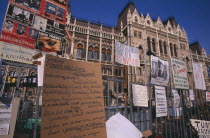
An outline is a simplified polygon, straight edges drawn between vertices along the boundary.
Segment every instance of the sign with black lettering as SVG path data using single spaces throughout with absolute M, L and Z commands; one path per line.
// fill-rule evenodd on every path
M 167 105 L 166 94 L 165 87 L 155 86 L 155 91 L 156 107 L 156 117 L 160 117 L 167 116 Z
M 94 138 L 106 138 L 105 116 L 103 99 L 102 84 L 101 65 L 94 63 L 87 63 L 76 61 L 61 58 L 49 55 L 46 55 L 44 71 L 44 75 L 42 101 L 42 112 L 41 116 L 42 120 L 41 131 L 41 138 L 59 138 L 57 137 L 66 138 Z
M 199 138 L 209 138 L 210 136 L 210 121 L 199 120 L 191 119 L 190 120 L 192 125 L 198 132 L 198 134 Z

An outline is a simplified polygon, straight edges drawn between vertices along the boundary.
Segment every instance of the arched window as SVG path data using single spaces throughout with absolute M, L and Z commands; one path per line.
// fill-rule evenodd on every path
M 83 48 L 83 46 L 80 42 L 77 46 L 77 53 L 76 57 L 78 58 L 82 58 Z
M 176 44 L 174 44 L 174 53 L 175 57 L 177 57 L 177 53 Z
M 155 39 L 153 37 L 152 42 L 153 52 L 157 52 L 156 51 Z
M 111 49 L 108 49 L 107 51 L 106 60 L 110 62 L 111 60 Z
M 139 54 L 140 60 L 143 60 L 144 54 L 144 52 L 142 46 L 140 44 L 139 49 Z
M 163 53 L 162 45 L 162 41 L 160 39 L 159 41 L 159 45 L 160 53 Z
M 170 48 L 171 56 L 174 56 L 173 51 L 173 46 L 171 42 L 170 44 Z
M 151 46 L 150 39 L 148 36 L 147 40 L 148 50 L 151 50 Z
M 94 59 L 93 58 L 93 46 L 89 46 L 88 49 L 88 60 Z
M 99 58 L 99 49 L 100 48 L 96 47 L 94 49 L 94 60 L 98 60 Z
M 101 60 L 104 61 L 106 60 L 106 49 L 104 48 L 102 48 L 102 55 Z
M 167 46 L 165 40 L 163 46 L 164 44 L 164 52 L 167 56 Z
M 139 17 L 135 16 L 135 23 L 138 23 L 138 18 Z

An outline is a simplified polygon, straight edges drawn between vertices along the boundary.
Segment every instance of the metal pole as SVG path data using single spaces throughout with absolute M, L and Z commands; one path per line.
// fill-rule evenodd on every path
M 39 100 L 41 89 L 41 88 L 39 85 L 37 89 L 37 93 L 36 98 L 37 96 L 36 103 L 35 116 L 34 128 L 33 137 L 34 138 L 36 138 L 37 134 L 37 128 L 38 120 L 39 106 Z

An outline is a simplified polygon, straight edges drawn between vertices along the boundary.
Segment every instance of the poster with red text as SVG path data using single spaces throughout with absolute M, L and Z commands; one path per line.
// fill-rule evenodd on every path
M 5 19 L 2 29 L 2 34 L 0 38 L 0 41 L 2 41 L 18 45 L 23 46 L 29 48 L 35 48 L 36 40 L 38 35 L 38 31 L 25 25 L 14 21 L 9 19 Z

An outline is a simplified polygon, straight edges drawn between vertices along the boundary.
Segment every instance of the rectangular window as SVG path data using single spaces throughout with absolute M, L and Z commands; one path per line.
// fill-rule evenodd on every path
M 134 37 L 137 37 L 137 31 L 134 30 Z
M 143 33 L 139 32 L 138 35 L 140 39 L 142 38 L 142 34 Z

